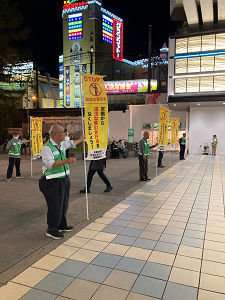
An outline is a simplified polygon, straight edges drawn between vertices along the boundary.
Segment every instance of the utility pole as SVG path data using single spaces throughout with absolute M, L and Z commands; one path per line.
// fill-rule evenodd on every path
M 38 67 L 36 67 L 36 90 L 37 104 L 37 109 L 39 109 L 39 99 L 38 84 Z
M 151 64 L 152 48 L 152 25 L 149 25 L 149 32 L 148 47 L 148 93 L 152 92 L 151 91 Z
M 94 73 L 93 72 L 93 49 L 92 47 L 90 52 L 89 50 L 90 58 L 90 74 Z

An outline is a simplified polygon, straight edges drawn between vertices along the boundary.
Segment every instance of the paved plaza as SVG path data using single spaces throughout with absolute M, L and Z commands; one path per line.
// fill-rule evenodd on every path
M 75 231 L 61 241 L 48 240 L 44 235 L 46 229 L 45 220 L 46 207 L 38 191 L 39 161 L 34 161 L 35 167 L 34 178 L 26 178 L 22 181 L 5 182 L 2 175 L 0 183 L 1 191 L 1 234 L 5 238 L 5 247 L 11 245 L 11 233 L 15 239 L 14 244 L 20 243 L 20 252 L 25 252 L 33 247 L 33 253 L 26 255 L 0 274 L 1 282 L 5 284 L 0 289 L 0 300 L 33 300 L 38 299 L 49 300 L 53 299 L 62 300 L 106 300 L 151 300 L 155 299 L 174 300 L 225 300 L 225 227 L 224 210 L 225 156 L 207 156 L 189 155 L 186 161 L 178 161 L 177 154 L 173 153 L 171 160 L 172 167 L 160 170 L 158 176 L 146 183 L 138 182 L 137 158 L 129 158 L 125 160 L 108 160 L 107 174 L 114 187 L 113 192 L 105 196 L 102 192 L 105 186 L 96 178 L 89 197 L 90 207 L 90 221 L 85 221 L 85 197 L 78 194 L 78 190 L 83 187 L 83 179 L 81 175 L 82 162 L 78 162 L 76 167 L 72 167 L 72 184 L 71 199 L 68 217 L 71 225 L 75 225 Z M 150 169 L 153 173 L 155 162 L 155 153 L 150 158 Z M 8 259 L 13 258 L 15 252 L 8 248 Z M 5 162 L 1 156 L 1 175 Z M 24 163 L 26 172 L 29 162 L 25 158 Z M 168 158 L 165 154 L 164 164 L 168 163 Z

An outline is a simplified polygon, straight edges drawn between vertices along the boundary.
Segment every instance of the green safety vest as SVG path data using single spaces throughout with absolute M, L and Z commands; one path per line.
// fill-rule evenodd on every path
M 218 142 L 217 139 L 218 138 L 212 140 L 212 146 L 216 146 Z
M 148 142 L 148 140 L 147 142 L 144 138 L 142 139 L 144 142 L 144 155 L 147 156 L 149 155 L 150 150 L 150 146 Z M 142 154 L 140 150 L 140 144 L 139 146 L 139 155 L 143 155 Z
M 63 166 L 63 165 L 59 167 L 50 169 L 47 169 L 44 163 L 42 161 L 43 168 L 42 166 L 43 172 L 43 176 L 46 176 L 46 179 L 63 178 L 70 175 L 69 165 L 67 164 Z M 54 156 L 54 160 L 57 161 L 67 160 L 64 152 L 60 147 L 60 153 L 59 150 L 49 141 L 47 141 L 44 146 L 44 147 L 49 146 L 51 149 Z
M 181 137 L 183 138 L 181 138 L 181 143 L 180 144 L 186 145 L 186 138 Z
M 18 139 L 18 143 L 16 143 L 14 139 L 12 139 L 10 140 L 14 147 L 14 150 L 9 150 L 9 155 L 10 157 L 14 157 L 15 158 L 20 157 L 21 148 L 21 144 L 19 140 Z

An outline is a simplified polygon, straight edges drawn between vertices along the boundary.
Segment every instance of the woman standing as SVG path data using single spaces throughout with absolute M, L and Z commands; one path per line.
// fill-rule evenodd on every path
M 212 155 L 216 155 L 216 151 L 218 142 L 216 134 L 215 136 L 214 134 L 211 142 L 212 148 Z

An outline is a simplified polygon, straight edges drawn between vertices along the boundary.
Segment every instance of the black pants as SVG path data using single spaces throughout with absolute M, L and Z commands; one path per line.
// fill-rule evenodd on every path
M 43 193 L 47 203 L 48 210 L 47 215 L 48 233 L 51 233 L 67 227 L 67 221 L 66 216 L 68 208 L 69 197 L 70 189 L 70 180 L 68 176 L 67 177 L 46 180 L 45 177 L 39 180 L 39 190 Z
M 139 155 L 139 172 L 140 180 L 143 180 L 148 178 L 148 160 L 147 155 L 145 158 L 147 159 L 144 160 L 142 155 Z
M 119 154 L 118 150 L 112 150 L 112 158 L 119 158 Z
M 16 174 L 17 178 L 19 176 L 21 176 L 20 169 L 20 161 L 21 159 L 19 158 L 9 157 L 9 163 L 7 171 L 7 179 L 11 178 L 12 177 L 14 165 L 15 165 L 16 169 Z
M 119 154 L 122 154 L 123 158 L 126 158 L 125 154 L 125 150 L 120 148 L 118 150 Z
M 181 144 L 180 147 L 180 160 L 184 159 L 185 147 L 186 146 Z
M 87 188 L 89 191 L 91 186 L 92 180 L 92 179 L 95 173 L 97 172 L 99 176 L 103 181 L 106 185 L 108 187 L 112 186 L 111 185 L 108 179 L 104 173 L 103 170 L 90 170 L 89 168 L 87 179 Z
M 163 151 L 159 151 L 158 160 L 158 166 L 161 166 L 162 164 L 162 160 L 164 152 Z

